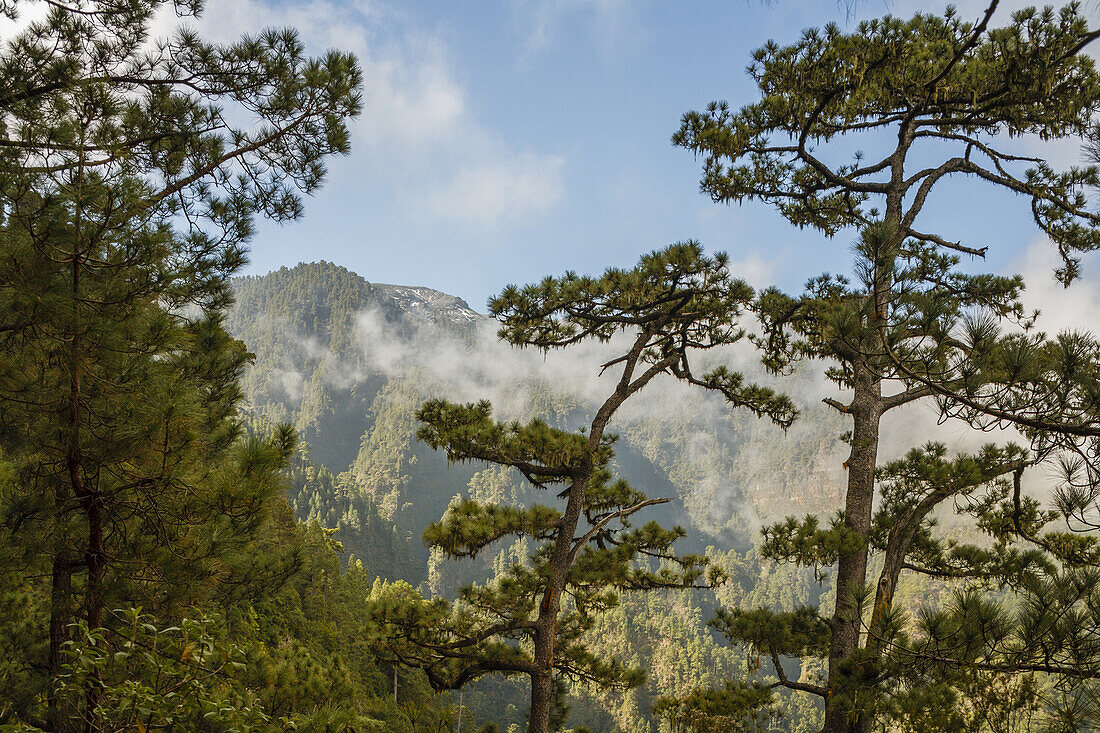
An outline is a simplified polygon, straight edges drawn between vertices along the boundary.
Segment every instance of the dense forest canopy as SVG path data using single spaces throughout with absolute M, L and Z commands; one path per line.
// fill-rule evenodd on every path
M 686 113 L 672 141 L 701 160 L 701 189 L 716 202 L 775 208 L 788 225 L 815 231 L 834 266 L 798 291 L 748 285 L 739 262 L 687 239 L 591 274 L 565 273 L 499 289 L 484 316 L 459 298 L 423 287 L 378 284 L 329 261 L 243 276 L 261 221 L 292 222 L 325 182 L 332 159 L 352 152 L 352 126 L 377 80 L 346 50 L 313 55 L 296 29 L 241 28 L 235 41 L 210 41 L 191 26 L 207 10 L 200 0 L 19 0 L 1 3 L 0 88 L 0 731 L 510 731 L 898 733 L 905 731 L 1067 732 L 1100 728 L 1100 344 L 1087 331 L 1040 332 L 1021 276 L 982 271 L 996 239 L 964 240 L 927 211 L 946 185 L 1010 192 L 1056 255 L 1058 281 L 1079 289 L 1089 253 L 1100 248 L 1100 83 L 1090 45 L 1099 36 L 1079 4 L 1006 13 L 993 1 L 971 20 L 955 9 L 807 30 L 744 52 L 755 97 Z M 1081 147 L 1084 163 L 1064 167 L 1036 152 L 1032 139 Z

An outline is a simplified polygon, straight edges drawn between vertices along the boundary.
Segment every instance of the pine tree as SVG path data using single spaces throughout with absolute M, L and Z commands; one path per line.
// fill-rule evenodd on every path
M 853 391 L 849 403 L 828 402 L 852 420 L 845 507 L 829 530 L 798 522 L 778 534 L 798 546 L 800 559 L 818 552 L 825 565 L 836 560 L 836 608 L 824 627 L 815 622 L 798 637 L 814 651 L 828 650 L 828 680 L 808 690 L 825 698 L 825 732 L 864 730 L 869 723 L 846 680 L 861 673 L 861 599 L 866 585 L 873 514 L 879 424 L 886 411 L 917 399 L 938 396 L 946 413 L 987 426 L 1005 421 L 1024 427 L 1041 452 L 1046 436 L 1063 448 L 1083 445 L 1097 434 L 1087 368 L 1041 357 L 1056 352 L 1041 336 L 1003 338 L 989 320 L 968 325 L 970 344 L 954 342 L 966 307 L 982 306 L 995 318 L 1024 316 L 1013 303 L 1019 282 L 962 278 L 949 254 L 981 256 L 987 251 L 923 229 L 919 220 L 931 191 L 950 177 L 968 176 L 1030 198 L 1035 222 L 1052 239 L 1064 261 L 1056 274 L 1067 284 L 1079 275 L 1079 254 L 1100 247 L 1100 217 L 1088 209 L 1084 191 L 1100 181 L 1097 165 L 1056 172 L 1043 160 L 1004 149 L 1005 139 L 1028 133 L 1046 139 L 1089 137 L 1100 97 L 1100 78 L 1083 50 L 1096 38 L 1077 7 L 1018 11 L 1006 28 L 989 28 L 996 1 L 976 24 L 962 22 L 953 9 L 941 17 L 919 14 L 908 20 L 889 17 L 863 23 L 850 35 L 833 26 L 808 31 L 790 47 L 771 43 L 755 52 L 749 71 L 761 90 L 761 100 L 734 112 L 723 102 L 686 115 L 674 142 L 705 157 L 702 188 L 718 202 L 759 200 L 771 203 L 794 225 L 814 227 L 828 236 L 853 227 L 861 230 L 860 288 L 827 278 L 812 282 L 803 300 L 766 293 L 760 304 L 763 318 L 790 325 L 806 339 L 796 347 L 808 355 L 835 360 L 834 376 Z M 860 152 L 850 164 L 830 165 L 821 151 L 867 132 L 890 142 L 885 152 L 868 162 Z M 1024 352 L 1034 357 L 1027 377 L 1009 360 Z M 1064 353 L 1087 357 L 1092 349 L 1086 339 Z M 781 351 L 789 346 L 782 326 L 770 334 Z M 901 392 L 884 393 L 886 380 L 901 382 Z M 1015 470 L 1014 461 L 985 467 Z M 892 595 L 891 579 L 879 591 Z M 896 549 L 904 557 L 907 538 Z
M 1030 450 L 1013 445 L 987 446 L 975 454 L 949 457 L 941 444 L 916 445 L 904 458 L 873 470 L 874 506 L 863 527 L 850 521 L 848 505 L 827 523 L 813 515 L 764 528 L 763 558 L 821 569 L 836 566 L 845 554 L 860 560 L 865 576 L 873 567 L 879 576 L 873 586 L 835 587 L 838 605 L 830 619 L 814 607 L 721 609 L 711 624 L 733 642 L 769 659 L 778 680 L 770 685 L 816 696 L 846 711 L 846 724 L 859 731 L 884 718 L 930 721 L 933 714 L 946 715 L 944 731 L 963 719 L 953 702 L 961 689 L 975 689 L 992 674 L 1011 684 L 1035 672 L 1047 675 L 1064 688 L 1080 690 L 1100 672 L 1100 647 L 1093 642 L 1100 620 L 1093 611 L 1100 546 L 1094 530 L 1096 483 L 1087 476 L 1061 487 L 1052 510 L 1023 490 L 1023 472 L 1056 456 L 1074 456 L 1069 465 L 1082 473 L 1096 450 L 1096 439 L 1080 439 L 1066 422 L 1067 433 L 1016 425 L 1031 441 Z M 989 396 L 1023 407 L 1019 423 L 1073 420 L 1081 433 L 1096 430 L 1094 395 L 1100 383 L 1100 343 L 1080 336 L 1050 340 L 1023 330 L 1002 334 L 998 321 L 1030 322 L 1018 300 L 1020 278 L 953 273 L 957 258 L 938 255 L 927 245 L 910 241 L 894 256 L 883 257 L 880 225 L 869 228 L 860 244 L 857 268 L 865 277 L 855 288 L 843 278 L 824 276 L 811 281 L 804 295 L 795 299 L 771 288 L 755 304 L 763 326 L 759 339 L 768 367 L 781 371 L 803 356 L 830 361 L 828 376 L 854 396 L 846 404 L 829 397 L 826 401 L 845 414 L 856 408 L 854 377 L 862 372 L 879 375 L 886 393 L 877 404 L 883 413 L 938 395 L 933 385 L 951 393 Z M 710 731 L 752 720 L 774 703 L 769 688 L 754 682 L 662 701 L 656 708 L 689 730 Z M 927 583 L 969 582 L 971 591 L 950 599 L 942 609 L 911 621 L 894 600 L 903 574 L 925 576 Z M 971 534 L 987 534 L 985 541 L 966 541 L 934 530 L 943 506 L 972 517 Z M 827 658 L 830 664 L 825 680 L 788 679 L 782 658 Z M 986 429 L 1015 416 L 1011 413 L 993 424 L 984 412 L 969 409 L 954 416 Z M 885 305 L 874 296 L 874 283 L 886 283 L 895 296 Z M 1011 594 L 1003 606 L 982 598 L 979 589 Z M 836 660 L 837 638 L 851 634 L 851 652 Z M 1060 385 L 1058 407 L 1042 409 L 1051 392 L 1045 385 Z M 1045 398 L 1020 403 L 1025 385 Z M 939 406 L 951 417 L 952 400 L 940 397 Z M 882 330 L 868 328 L 873 311 Z M 1054 529 L 1058 522 L 1071 522 L 1070 531 Z M 860 446 L 848 435 L 853 457 Z
M 598 279 L 568 274 L 522 288 L 508 287 L 489 306 L 502 323 L 500 337 L 515 345 L 550 350 L 593 340 L 614 344 L 614 355 L 600 369 L 618 375 L 614 388 L 580 432 L 556 429 L 541 421 L 502 423 L 493 420 L 489 403 L 459 405 L 436 399 L 420 409 L 421 440 L 445 451 L 451 461 L 477 461 L 515 469 L 537 489 L 556 492 L 564 507 L 541 504 L 519 507 L 461 499 L 424 532 L 425 541 L 450 557 L 474 557 L 507 535 L 526 537 L 538 543 L 527 564 L 516 564 L 491 584 L 467 586 L 453 606 L 444 600 L 420 601 L 404 592 L 380 598 L 373 611 L 388 628 L 388 643 L 399 662 L 424 668 L 436 688 L 457 688 L 486 673 L 522 674 L 532 679 L 528 731 L 548 732 L 557 676 L 562 675 L 608 687 L 627 688 L 641 683 L 641 671 L 618 661 L 597 658 L 583 641 L 596 613 L 615 606 L 619 592 L 691 587 L 704 580 L 706 557 L 676 555 L 672 545 L 685 534 L 682 528 L 665 529 L 655 522 L 634 526 L 632 516 L 670 499 L 649 497 L 612 473 L 614 437 L 607 432 L 610 421 L 624 402 L 663 374 L 720 393 L 730 403 L 787 426 L 795 416 L 790 401 L 723 368 L 698 376 L 691 365 L 698 353 L 738 342 L 744 335 L 734 322 L 752 296 L 752 288 L 728 275 L 725 256 L 706 257 L 697 244 L 687 242 L 644 256 L 633 270 L 609 270 Z
M 1096 134 L 1092 119 L 1100 103 L 1100 77 L 1085 50 L 1100 34 L 1090 29 L 1076 2 L 1057 11 L 1028 9 L 1014 13 L 1008 27 L 988 28 L 999 2 L 993 1 L 977 24 L 965 23 L 952 8 L 942 17 L 920 13 L 908 21 L 890 16 L 864 22 L 848 35 L 835 25 L 805 31 L 801 40 L 787 47 L 771 42 L 754 52 L 749 72 L 761 91 L 761 100 L 734 112 L 726 102 L 713 102 L 705 112 L 687 112 L 672 142 L 705 158 L 701 188 L 717 202 L 760 200 L 773 204 L 794 226 L 814 227 L 830 237 L 843 229 L 883 221 L 893 229 L 896 242 L 911 238 L 964 254 L 982 256 L 988 248 L 967 245 L 934 232 L 923 233 L 917 220 L 935 186 L 950 177 L 972 176 L 1030 199 L 1035 222 L 1052 240 L 1065 262 L 1056 274 L 1067 284 L 1079 275 L 1079 254 L 1100 248 L 1099 216 L 1088 209 L 1085 191 L 1100 182 L 1095 164 L 1056 173 L 1042 158 L 1002 151 L 1004 140 L 1030 134 L 1045 140 L 1078 139 Z M 817 146 L 838 147 L 840 142 L 872 131 L 895 143 L 869 163 L 861 150 L 849 164 L 831 165 L 822 159 Z
M 153 598 L 166 604 L 169 594 L 231 571 L 233 543 L 254 530 L 280 486 L 277 470 L 293 448 L 293 435 L 284 430 L 271 441 L 238 441 L 239 377 L 249 355 L 223 328 L 224 311 L 231 301 L 228 278 L 242 265 L 255 214 L 286 220 L 301 214 L 300 194 L 321 185 L 326 156 L 347 151 L 346 119 L 357 112 L 359 76 L 354 57 L 336 52 L 311 60 L 293 31 L 268 31 L 226 46 L 208 44 L 186 29 L 162 41 L 149 38 L 153 17 L 167 2 L 90 1 L 52 4 L 45 18 L 17 30 L 0 51 L 0 231 L 5 255 L 0 266 L 0 444 L 18 472 L 8 491 L 16 529 L 42 531 L 46 541 L 34 547 L 48 564 L 50 616 L 49 680 L 56 681 L 69 624 L 79 611 L 90 630 L 104 625 L 110 602 Z M 71 725 L 51 696 L 48 725 L 58 731 Z M 178 12 L 198 12 L 201 2 L 179 2 Z M 4 4 L 4 12 L 12 17 L 20 4 Z M 96 708 L 91 691 L 85 708 Z

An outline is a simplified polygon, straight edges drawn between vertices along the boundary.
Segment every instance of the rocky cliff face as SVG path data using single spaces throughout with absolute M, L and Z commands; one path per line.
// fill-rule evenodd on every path
M 451 322 L 456 325 L 464 325 L 477 322 L 488 317 L 474 311 L 463 299 L 425 287 L 382 284 L 372 284 L 375 292 L 390 298 L 399 309 L 407 315 L 433 321 Z

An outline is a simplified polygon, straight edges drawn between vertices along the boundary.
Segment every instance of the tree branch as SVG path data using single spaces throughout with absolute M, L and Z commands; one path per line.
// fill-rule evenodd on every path
M 779 681 L 776 685 L 785 687 L 794 690 L 801 691 L 816 695 L 825 698 L 829 697 L 829 692 L 826 688 L 816 685 L 790 680 L 786 675 L 776 651 L 768 649 Z
M 608 524 L 615 519 L 629 516 L 649 506 L 664 504 L 671 502 L 671 498 L 658 498 L 643 501 L 626 508 L 617 511 L 603 518 L 582 537 L 575 539 L 574 546 L 569 555 L 570 563 L 574 560 L 579 550 L 593 538 Z

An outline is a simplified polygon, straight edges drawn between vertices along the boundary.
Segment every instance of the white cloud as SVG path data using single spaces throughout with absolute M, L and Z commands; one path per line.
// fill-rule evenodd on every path
M 16 7 L 16 17 L 12 18 L 5 15 L 0 15 L 0 37 L 6 40 L 23 29 L 31 23 L 45 18 L 50 8 L 49 4 L 43 3 L 28 5 L 24 3 Z
M 543 212 L 553 207 L 563 196 L 564 186 L 562 174 L 564 160 L 557 156 L 542 156 L 526 153 L 507 159 L 500 159 L 461 168 L 449 182 L 434 191 L 429 198 L 432 209 L 439 214 L 452 220 L 489 226 L 534 212 Z
M 358 315 L 356 335 L 367 367 L 395 376 L 405 374 L 412 367 L 420 369 L 440 385 L 446 385 L 445 395 L 456 401 L 472 401 L 483 398 L 490 399 L 500 414 L 512 418 L 520 418 L 530 402 L 530 383 L 541 382 L 551 386 L 554 391 L 574 395 L 590 402 L 601 400 L 613 389 L 614 377 L 607 375 L 600 378 L 598 365 L 608 360 L 622 344 L 619 338 L 608 344 L 587 342 L 567 350 L 556 350 L 544 353 L 534 349 L 519 349 L 497 338 L 498 322 L 487 318 L 475 324 L 474 338 L 468 341 L 442 331 L 438 327 L 425 323 L 409 332 L 397 332 L 383 314 L 375 310 L 366 310 Z
M 1023 300 L 1028 309 L 1037 309 L 1041 312 L 1037 327 L 1051 335 L 1064 331 L 1085 331 L 1100 336 L 1097 317 L 1100 312 L 1100 259 L 1087 256 L 1083 259 L 1083 276 L 1068 288 L 1063 287 L 1053 276 L 1053 271 L 1062 263 L 1055 247 L 1044 235 L 1033 239 L 1015 269 L 1023 276 L 1026 285 Z
M 778 261 L 773 258 L 766 259 L 757 252 L 752 252 L 739 259 L 731 259 L 728 266 L 728 270 L 732 276 L 743 280 L 753 287 L 759 290 L 774 285 Z
M 445 61 L 443 49 L 427 40 L 412 44 L 419 50 L 404 52 L 397 50 L 384 57 L 364 57 L 365 77 L 368 81 L 365 89 L 363 115 L 357 126 L 365 143 L 377 150 L 392 145 L 433 147 L 457 134 L 460 128 L 470 124 L 465 91 L 452 79 Z M 414 62 L 409 56 L 417 56 Z
M 444 40 L 437 34 L 418 28 L 409 16 L 384 4 L 361 2 L 350 4 L 319 0 L 303 3 L 275 3 L 258 0 L 223 0 L 211 4 L 196 25 L 207 38 L 227 42 L 265 27 L 296 27 L 311 54 L 334 48 L 355 52 L 364 74 L 363 113 L 353 124 L 352 159 L 332 163 L 358 180 L 367 180 L 397 197 L 405 209 L 452 224 L 489 228 L 543 213 L 563 199 L 565 160 L 559 155 L 515 146 L 476 114 Z M 166 14 L 157 26 L 166 33 L 177 20 Z
M 544 353 L 536 349 L 514 347 L 495 336 L 499 324 L 489 319 L 477 323 L 470 339 L 458 338 L 427 323 L 399 332 L 379 311 L 369 310 L 358 314 L 356 335 L 366 367 L 399 378 L 415 371 L 426 389 L 422 397 L 441 397 L 461 403 L 489 399 L 499 420 L 529 420 L 532 409 L 545 408 L 547 392 L 559 400 L 556 410 L 566 404 L 576 420 L 591 415 L 612 392 L 621 374 L 616 366 L 601 374 L 601 365 L 628 349 L 630 337 L 619 333 L 608 344 L 588 340 L 565 349 Z M 782 441 L 781 431 L 764 420 L 746 420 L 746 413 L 733 409 L 717 396 L 662 374 L 647 388 L 632 396 L 617 412 L 610 429 L 627 437 L 633 446 L 655 461 L 666 443 L 683 457 L 677 475 L 671 478 L 683 496 L 694 494 L 707 497 L 706 515 L 693 518 L 714 530 L 737 514 L 751 527 L 761 523 L 757 511 L 769 517 L 778 510 L 766 497 L 776 487 L 759 485 L 746 477 L 768 475 L 763 463 L 767 458 L 751 450 L 731 452 L 754 435 Z M 749 379 L 760 377 L 754 351 L 746 344 L 693 355 L 694 368 L 701 374 L 719 364 L 745 370 Z M 838 480 L 842 455 L 830 449 L 824 459 L 831 480 Z M 780 387 L 807 388 L 818 380 L 810 373 Z M 812 425 L 798 423 L 791 434 L 816 430 Z M 809 481 L 810 465 L 805 473 L 795 469 L 796 481 Z
M 582 23 L 589 35 L 605 56 L 609 57 L 621 51 L 627 44 L 636 43 L 645 33 L 631 11 L 631 2 L 627 0 L 513 0 L 512 7 L 517 32 L 522 36 L 525 58 L 535 54 L 551 45 L 565 25 Z

